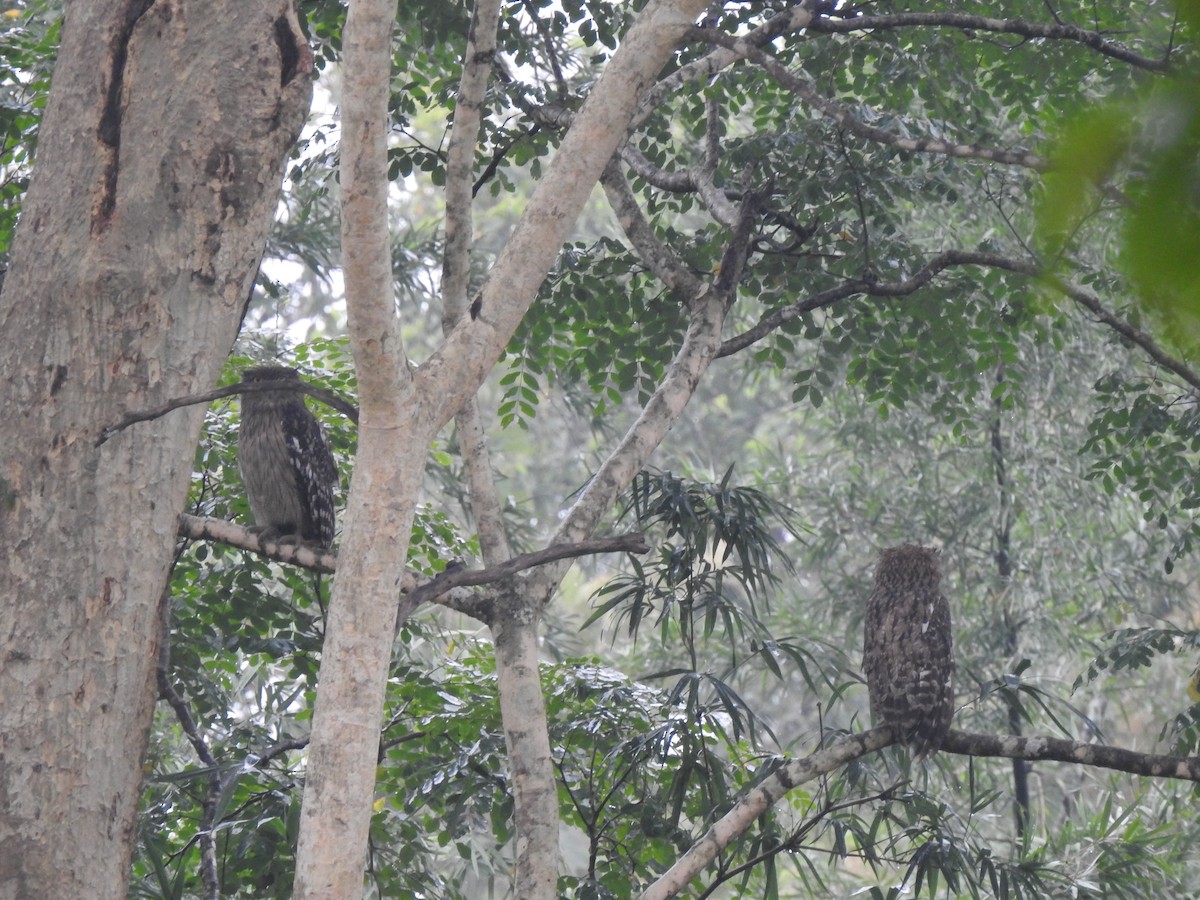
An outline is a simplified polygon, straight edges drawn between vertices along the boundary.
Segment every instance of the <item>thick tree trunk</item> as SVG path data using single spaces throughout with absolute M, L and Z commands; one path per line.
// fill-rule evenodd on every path
M 125 896 L 144 750 L 153 706 L 158 614 L 203 409 L 194 407 L 124 431 L 98 447 L 100 430 L 130 408 L 145 408 L 213 385 L 236 332 L 278 196 L 284 162 L 309 106 L 311 60 L 289 0 L 215 0 L 202 4 L 164 0 L 70 3 L 34 169 L 0 302 L 0 361 L 6 374 L 0 412 L 9 439 L 0 466 L 0 698 L 0 898 Z

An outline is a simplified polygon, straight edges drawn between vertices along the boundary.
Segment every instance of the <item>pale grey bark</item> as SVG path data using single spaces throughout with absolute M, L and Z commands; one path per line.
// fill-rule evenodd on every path
M 215 0 L 206 4 L 77 2 L 67 5 L 58 65 L 0 305 L 0 359 L 7 374 L 0 409 L 9 437 L 0 468 L 0 608 L 0 897 L 124 897 L 130 861 L 160 637 L 158 613 L 204 409 L 197 406 L 130 427 L 98 446 L 100 431 L 131 409 L 142 409 L 213 385 L 239 324 L 278 196 L 285 160 L 308 110 L 311 62 L 289 0 Z
M 473 243 L 473 194 L 476 153 L 486 90 L 495 59 L 501 3 L 497 0 L 475 3 L 455 108 L 452 133 L 447 145 L 445 243 L 442 273 L 443 328 L 448 334 L 467 313 Z M 487 436 L 477 397 L 471 397 L 455 415 L 455 424 L 467 474 L 471 516 L 479 537 L 482 556 L 487 566 L 502 563 L 511 556 L 503 521 L 502 508 L 492 471 Z
M 359 435 L 324 645 L 308 757 L 293 894 L 297 900 L 359 897 L 362 889 L 387 671 L 398 613 L 397 604 L 429 430 L 414 423 L 418 413 L 394 305 L 387 212 L 387 139 L 392 27 L 396 8 L 393 0 L 351 0 L 343 36 L 344 70 L 341 104 L 341 219 L 344 279 L 359 392 Z
M 295 897 L 349 897 L 361 889 L 386 675 L 397 614 L 396 600 L 425 452 L 434 434 L 478 389 L 526 312 L 605 165 L 624 136 L 638 100 L 705 5 L 704 0 L 652 0 L 628 34 L 574 122 L 474 303 L 436 352 L 410 376 L 395 321 L 386 233 L 386 163 L 384 137 L 392 8 L 386 0 L 352 0 L 344 44 L 346 68 L 343 98 L 342 213 L 346 284 L 362 414 L 358 448 L 324 650 L 305 793 Z M 526 900 L 552 899 L 557 869 L 556 820 L 553 774 L 546 741 L 515 738 L 508 744 L 530 754 L 510 761 L 535 807 L 517 824 L 527 837 L 517 840 L 526 858 L 518 863 L 516 893 Z M 496 640 L 505 647 L 514 696 L 541 689 L 537 682 L 536 617 L 505 622 Z M 544 715 L 533 709 L 504 726 L 517 735 L 524 720 L 545 731 Z

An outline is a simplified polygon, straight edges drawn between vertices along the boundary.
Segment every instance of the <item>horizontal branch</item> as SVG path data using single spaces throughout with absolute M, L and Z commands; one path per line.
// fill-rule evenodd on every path
M 525 570 L 563 559 L 617 552 L 646 553 L 651 549 L 640 532 L 552 545 L 536 551 L 517 555 L 501 564 L 481 569 L 469 569 L 453 564 L 430 580 L 420 583 L 414 573 L 405 571 L 400 588 L 414 607 L 456 588 L 484 585 L 502 580 Z M 180 514 L 178 533 L 181 537 L 196 540 L 210 540 L 263 555 L 270 559 L 327 574 L 336 573 L 337 555 L 333 550 L 323 550 L 307 544 L 282 543 L 276 540 L 264 540 L 250 528 L 223 519 Z
M 284 379 L 275 381 L 264 381 L 252 383 L 240 382 L 206 392 L 175 398 L 158 407 L 147 410 L 126 413 L 119 423 L 104 426 L 95 442 L 95 446 L 99 446 L 124 429 L 139 422 L 154 420 L 176 409 L 194 405 L 211 403 L 216 400 L 248 392 L 269 391 L 292 391 L 309 395 L 340 412 L 354 423 L 358 423 L 358 408 L 335 392 L 295 379 Z
M 942 751 L 976 757 L 999 757 L 1032 761 L 1053 761 L 1105 768 L 1148 777 L 1178 779 L 1200 782 L 1200 757 L 1176 757 L 1142 753 L 1112 746 L 1045 737 L 977 734 L 951 730 L 942 744 Z
M 525 570 L 556 561 L 583 556 L 617 552 L 646 553 L 650 548 L 641 533 L 630 533 L 624 535 L 584 540 L 572 543 L 552 544 L 540 550 L 517 555 L 498 565 L 472 570 L 459 566 L 452 566 L 410 592 L 408 600 L 414 608 L 421 603 L 431 600 L 457 587 L 476 586 L 497 582 Z
M 825 16 L 815 18 L 807 27 L 810 32 L 844 34 L 905 28 L 951 28 L 968 32 L 981 32 L 1013 35 L 1025 39 L 1038 39 L 1079 43 L 1103 55 L 1147 71 L 1164 72 L 1170 67 L 1167 58 L 1155 59 L 1139 54 L 1122 44 L 1107 38 L 1100 32 L 1066 24 L 1030 22 L 1022 19 L 998 19 L 984 16 L 952 13 L 927 13 L 915 12 L 890 15 L 861 16 L 845 18 Z
M 337 555 L 333 550 L 317 548 L 311 545 L 282 542 L 278 540 L 263 540 L 260 535 L 250 528 L 224 519 L 181 514 L 179 520 L 178 535 L 194 540 L 209 540 L 262 555 L 272 560 L 293 565 L 321 573 L 330 574 L 336 571 Z

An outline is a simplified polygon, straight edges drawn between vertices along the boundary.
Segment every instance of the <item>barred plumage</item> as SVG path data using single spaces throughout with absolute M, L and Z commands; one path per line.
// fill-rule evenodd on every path
M 320 424 L 305 405 L 302 393 L 288 390 L 245 391 L 241 396 L 241 419 L 238 441 L 239 467 L 255 522 L 265 536 L 276 538 L 294 536 L 326 548 L 333 543 L 335 525 L 334 492 L 338 479 L 336 465 Z M 300 379 L 295 369 L 278 366 L 264 366 L 243 370 L 244 382 L 253 383 Z
M 940 587 L 940 572 L 936 550 L 908 544 L 883 550 L 877 567 L 874 588 L 868 601 L 865 618 L 863 667 L 867 680 L 872 714 L 877 723 L 890 725 L 899 739 L 908 745 L 916 760 L 926 758 L 940 748 L 953 717 L 953 642 L 949 604 Z

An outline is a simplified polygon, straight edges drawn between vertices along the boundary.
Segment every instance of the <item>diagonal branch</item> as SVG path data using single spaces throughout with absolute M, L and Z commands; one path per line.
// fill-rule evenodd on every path
M 752 826 L 757 819 L 791 790 L 821 775 L 831 772 L 853 760 L 894 743 L 890 727 L 882 726 L 862 733 L 843 736 L 822 749 L 802 759 L 787 761 L 759 781 L 736 801 L 733 807 L 707 830 L 663 875 L 641 894 L 639 900 L 666 900 L 679 895 L 721 851 Z
M 1144 351 L 1151 359 L 1189 384 L 1195 390 L 1200 391 L 1200 375 L 1160 347 L 1152 337 L 1105 307 L 1097 296 L 1089 291 L 1052 277 L 1047 279 L 1051 287 L 1073 300 L 1077 305 L 1089 311 L 1101 322 Z
M 688 85 L 707 81 L 718 73 L 739 61 L 742 57 L 722 46 L 698 59 L 683 65 L 659 81 L 639 105 L 633 124 L 635 128 L 644 122 L 657 107 L 686 89 Z M 741 37 L 748 45 L 756 47 L 765 46 L 777 37 L 808 27 L 813 20 L 813 15 L 804 4 L 794 6 L 769 18 L 761 25 Z
M 699 296 L 703 288 L 702 283 L 673 251 L 657 237 L 643 213 L 627 181 L 615 160 L 610 162 L 601 179 L 606 197 L 625 235 L 641 259 L 658 279 L 673 292 L 686 300 Z
M 498 582 L 526 570 L 561 560 L 577 558 L 581 556 L 618 552 L 639 553 L 649 552 L 650 548 L 641 533 L 632 533 L 606 538 L 595 538 L 568 544 L 553 543 L 539 550 L 516 555 L 498 564 L 475 570 L 466 569 L 460 566 L 450 567 L 412 590 L 408 599 L 414 608 L 424 602 L 433 600 L 457 587 L 478 586 Z M 444 604 L 456 609 L 452 599 Z
M 645 5 L 573 120 L 543 178 L 537 184 L 524 211 L 471 304 L 470 315 L 461 320 L 438 350 L 419 367 L 416 384 L 422 396 L 438 397 L 442 409 L 457 410 L 480 382 L 508 343 L 558 255 L 561 247 L 604 167 L 627 134 L 630 118 L 646 89 L 704 7 L 704 0 L 656 0 Z
M 711 28 L 695 28 L 689 33 L 692 39 L 714 43 L 761 68 L 782 85 L 822 114 L 847 130 L 865 139 L 909 152 L 943 155 L 956 158 L 975 159 L 1045 171 L 1049 164 L 1039 155 L 1026 151 L 1012 151 L 972 144 L 958 144 L 933 138 L 908 138 L 888 130 L 867 124 L 843 104 L 819 93 L 810 82 L 746 39 L 729 35 Z
M 809 312 L 831 306 L 854 295 L 881 297 L 905 297 L 925 286 L 946 269 L 962 266 L 977 266 L 1000 269 L 1040 279 L 1046 285 L 1062 294 L 1141 350 L 1155 362 L 1181 379 L 1194 389 L 1200 392 L 1200 374 L 1162 348 L 1153 337 L 1106 308 L 1094 293 L 1044 272 L 1035 262 L 993 253 L 977 251 L 948 250 L 931 257 L 919 270 L 908 277 L 894 282 L 882 282 L 859 279 L 848 281 L 768 313 L 749 329 L 723 342 L 717 356 L 724 357 L 738 352 L 762 339 L 783 325 Z
M 690 321 L 683 340 L 662 381 L 635 421 L 592 478 L 565 515 L 552 542 L 575 542 L 591 534 L 616 497 L 646 464 L 669 430 L 679 419 L 720 347 L 720 334 L 746 260 L 758 198 L 749 194 L 739 210 L 739 220 L 722 257 L 722 268 L 715 284 L 703 288 L 700 295 L 689 300 Z M 546 598 L 550 593 L 548 587 L 558 584 L 565 575 L 566 566 L 546 566 L 540 571 Z

